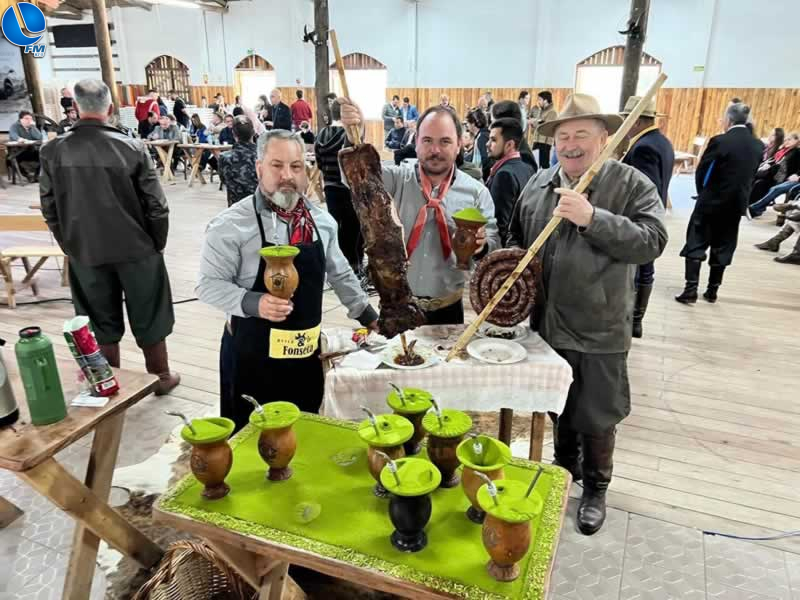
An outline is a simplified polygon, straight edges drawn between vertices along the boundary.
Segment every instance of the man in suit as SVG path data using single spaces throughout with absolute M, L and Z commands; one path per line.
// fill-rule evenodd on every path
M 628 149 L 621 162 L 635 168 L 648 177 L 656 187 L 662 203 L 666 209 L 669 184 L 671 179 L 674 161 L 674 151 L 671 142 L 663 135 L 655 124 L 655 117 L 660 116 L 656 112 L 655 98 L 643 112 L 628 134 Z M 639 265 L 636 276 L 636 297 L 633 316 L 633 337 L 641 338 L 643 333 L 642 324 L 648 305 L 654 280 L 654 262 Z M 621 114 L 626 118 L 642 98 L 633 95 L 628 100 Z
M 401 105 L 400 111 L 404 121 L 407 123 L 413 121 L 415 122 L 419 117 L 419 113 L 417 107 L 410 103 L 409 97 L 404 97 L 402 107 Z
M 750 107 L 742 103 L 729 105 L 725 114 L 725 133 L 712 138 L 696 170 L 696 183 L 698 198 L 687 228 L 687 239 L 680 255 L 686 259 L 685 272 L 686 282 L 684 292 L 675 298 L 682 304 L 695 304 L 698 298 L 698 288 L 701 266 L 706 258 L 706 250 L 710 249 L 710 272 L 707 289 L 703 296 L 708 302 L 716 302 L 718 289 L 721 285 L 725 268 L 730 265 L 737 245 L 739 227 L 741 216 L 746 214 L 749 197 L 755 174 L 761 159 L 763 146 L 750 132 L 746 126 L 750 113 Z
M 399 107 L 400 102 L 400 98 L 398 95 L 394 95 L 391 101 L 385 104 L 382 110 L 382 116 L 384 127 L 384 140 L 388 137 L 389 132 L 394 128 L 394 119 L 401 115 Z
M 290 107 L 282 102 L 282 92 L 278 89 L 273 89 L 270 93 L 269 101 L 271 105 L 270 120 L 266 121 L 265 125 L 267 129 L 283 129 L 288 131 L 292 131 L 292 116 Z
M 495 207 L 495 211 L 502 244 L 507 244 L 508 230 L 514 206 L 526 184 L 536 171 L 536 168 L 522 160 L 519 149 L 523 134 L 520 118 L 502 118 L 492 122 L 488 146 L 489 155 L 494 161 L 486 184 L 490 191 Z

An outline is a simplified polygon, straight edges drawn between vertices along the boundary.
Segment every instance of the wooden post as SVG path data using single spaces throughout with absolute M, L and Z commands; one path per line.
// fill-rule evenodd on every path
M 119 114 L 119 105 L 116 85 L 112 51 L 109 32 L 105 2 L 104 0 L 91 0 L 91 4 L 97 48 L 101 67 L 102 79 L 108 87 L 110 91 L 115 114 Z
M 646 34 L 650 0 L 631 0 L 631 10 L 626 33 L 627 38 L 623 62 L 624 63 L 620 101 L 620 110 L 623 110 L 628 98 L 635 95 L 638 86 L 639 74 Z
M 316 120 L 318 131 L 324 126 L 323 116 L 327 110 L 327 101 L 326 96 L 330 93 L 329 66 L 330 62 L 328 44 L 329 19 L 328 0 L 314 0 L 315 31 L 317 35 L 315 45 L 315 87 L 317 120 Z
M 513 410 L 508 408 L 501 408 L 500 413 L 499 428 L 498 439 L 507 445 L 511 444 L 513 418 Z
M 33 53 L 25 53 L 23 48 L 20 48 L 26 81 L 27 89 L 30 96 L 33 112 L 37 114 L 45 114 L 44 100 L 38 68 L 38 59 L 34 58 Z

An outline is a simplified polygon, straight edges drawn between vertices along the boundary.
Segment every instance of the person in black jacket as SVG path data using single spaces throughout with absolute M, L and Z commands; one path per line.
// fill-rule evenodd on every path
M 288 105 L 282 102 L 282 95 L 281 91 L 277 89 L 273 89 L 270 93 L 271 113 L 271 119 L 265 122 L 266 129 L 283 129 L 288 131 L 292 131 L 292 121 L 291 110 Z
M 655 118 L 662 115 L 657 114 L 654 98 L 628 133 L 629 146 L 621 162 L 635 168 L 648 177 L 656 187 L 662 203 L 666 209 L 669 186 L 672 175 L 674 162 L 674 150 L 670 141 L 663 135 L 655 124 Z M 633 316 L 633 337 L 641 338 L 643 333 L 642 324 L 648 305 L 654 280 L 654 261 L 638 267 L 636 277 L 636 297 Z M 628 100 L 621 115 L 626 118 L 642 98 L 633 95 Z
M 763 144 L 752 135 L 746 126 L 751 109 L 743 103 L 729 105 L 725 117 L 725 133 L 712 138 L 696 170 L 695 176 L 698 198 L 687 228 L 686 242 L 680 254 L 686 261 L 685 270 L 686 288 L 676 299 L 679 303 L 694 304 L 697 300 L 699 279 L 702 262 L 706 260 L 706 251 L 710 248 L 710 272 L 707 289 L 703 296 L 709 302 L 716 302 L 718 289 L 721 285 L 725 268 L 731 264 L 737 243 L 740 220 L 746 213 L 753 180 L 763 152 Z
M 341 122 L 341 105 L 335 101 L 328 109 L 330 124 L 320 131 L 315 142 L 315 151 L 316 163 L 322 174 L 323 179 L 325 200 L 329 211 L 338 224 L 338 242 L 341 250 L 354 272 L 361 278 L 364 253 L 364 244 L 359 221 L 353 205 L 350 191 L 342 182 L 338 153 L 345 146 L 346 134 Z
M 169 92 L 170 99 L 173 101 L 173 113 L 178 123 L 188 129 L 190 126 L 190 118 L 186 111 L 186 105 L 184 101 L 175 90 Z
M 394 152 L 394 161 L 396 165 L 400 165 L 404 159 L 413 159 L 417 158 L 416 147 L 416 121 L 411 121 L 406 128 L 401 144 L 400 148 Z
M 385 140 L 385 146 L 389 149 L 394 150 L 398 150 L 406 144 L 403 143 L 406 136 L 407 129 L 406 128 L 402 117 L 400 116 L 394 118 L 394 127 L 388 133 Z
M 481 168 L 484 162 L 489 160 L 487 146 L 489 137 L 489 133 L 487 119 L 485 113 L 480 109 L 474 109 L 466 115 L 466 122 L 469 130 L 475 138 L 472 164 L 476 167 Z
M 490 112 L 493 121 L 506 118 L 517 119 L 522 125 L 522 113 L 519 103 L 511 101 L 505 100 L 493 104 Z M 538 170 L 538 166 L 526 138 L 523 133 L 518 149 L 521 160 L 534 168 L 534 172 Z M 484 176 L 484 181 L 488 181 L 489 172 L 492 166 L 492 160 L 483 163 L 482 167 Z
M 173 331 L 174 317 L 169 278 L 163 255 L 169 228 L 169 210 L 158 176 L 142 141 L 127 137 L 107 122 L 113 111 L 110 89 L 100 80 L 82 80 L 73 87 L 81 118 L 70 131 L 45 144 L 41 151 L 40 197 L 42 214 L 52 234 L 69 259 L 69 279 L 75 314 L 89 316 L 101 351 L 113 367 L 120 367 L 120 341 L 125 331 L 123 296 L 129 323 L 137 344 L 144 352 L 146 371 L 159 376 L 155 394 L 164 395 L 180 383 L 179 375 L 170 372 L 165 338 Z
M 491 126 L 488 148 L 489 156 L 494 160 L 486 183 L 494 202 L 496 217 L 502 243 L 505 247 L 512 214 L 516 202 L 528 181 L 536 171 L 535 167 L 522 160 L 519 148 L 523 136 L 521 120 L 513 118 L 502 118 L 494 121 Z

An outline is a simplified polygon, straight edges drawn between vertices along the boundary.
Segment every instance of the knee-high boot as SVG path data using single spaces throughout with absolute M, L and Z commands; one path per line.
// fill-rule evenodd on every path
M 553 413 L 550 414 L 553 426 L 554 452 L 555 456 L 553 464 L 560 466 L 569 471 L 574 481 L 580 481 L 582 478 L 580 439 L 580 434 L 568 428 L 565 420 L 560 418 Z
M 577 521 L 579 530 L 585 535 L 591 535 L 597 532 L 602 526 L 606 517 L 606 492 L 612 477 L 613 465 L 613 456 L 616 430 L 613 428 L 605 432 L 597 434 L 582 434 L 583 466 L 583 494 L 578 508 Z

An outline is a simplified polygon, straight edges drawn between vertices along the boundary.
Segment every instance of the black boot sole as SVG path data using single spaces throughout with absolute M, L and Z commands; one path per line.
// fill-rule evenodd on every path
M 679 303 L 687 305 L 691 305 L 696 304 L 696 303 L 698 299 L 697 297 L 691 298 L 687 298 L 675 297 L 675 300 Z

